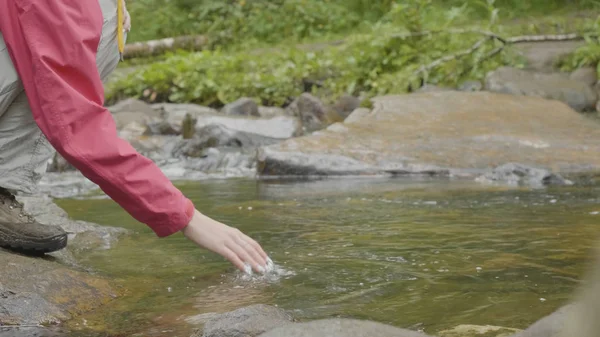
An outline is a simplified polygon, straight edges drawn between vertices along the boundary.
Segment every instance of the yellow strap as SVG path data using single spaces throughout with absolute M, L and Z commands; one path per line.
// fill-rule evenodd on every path
M 118 48 L 121 59 L 123 59 L 124 47 L 124 37 L 123 20 L 124 22 L 123 15 L 123 0 L 117 0 L 117 5 L 118 24 L 117 28 Z

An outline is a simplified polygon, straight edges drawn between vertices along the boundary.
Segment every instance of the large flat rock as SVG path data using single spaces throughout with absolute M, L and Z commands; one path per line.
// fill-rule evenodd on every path
M 451 91 L 394 95 L 375 98 L 373 111 L 366 113 L 360 109 L 360 116 L 350 116 L 346 122 L 334 124 L 325 130 L 300 138 L 290 139 L 278 144 L 262 147 L 258 154 L 258 172 L 262 175 L 366 175 L 424 173 L 434 174 L 479 173 L 506 163 L 517 163 L 562 172 L 598 170 L 600 165 L 600 124 L 578 113 L 562 102 L 543 98 L 484 92 L 458 92 Z

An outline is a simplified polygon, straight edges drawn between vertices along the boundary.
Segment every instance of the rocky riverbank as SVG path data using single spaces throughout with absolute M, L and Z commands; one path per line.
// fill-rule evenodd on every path
M 96 275 L 85 267 L 78 264 L 74 254 L 91 249 L 109 249 L 117 238 L 127 232 L 123 229 L 103 226 L 69 219 L 65 212 L 46 197 L 24 197 L 19 200 L 24 202 L 26 210 L 36 217 L 41 223 L 60 225 L 69 233 L 69 244 L 67 249 L 41 257 L 24 256 L 0 249 L 0 337 L 58 336 L 59 332 L 44 327 L 57 325 L 78 315 L 102 306 L 118 297 L 121 292 L 110 279 Z
M 267 305 L 253 305 L 229 312 L 210 316 L 206 321 L 203 328 L 199 329 L 192 337 L 293 337 L 432 337 L 421 332 L 403 329 L 376 322 L 344 318 L 324 319 L 306 322 L 297 322 L 288 311 Z M 571 304 L 560 308 L 552 314 L 542 318 L 524 330 L 503 327 L 489 326 L 463 325 L 440 332 L 436 337 L 559 337 L 567 315 L 574 309 L 575 305 Z

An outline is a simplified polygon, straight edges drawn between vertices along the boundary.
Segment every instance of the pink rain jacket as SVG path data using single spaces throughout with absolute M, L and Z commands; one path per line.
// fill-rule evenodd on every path
M 96 52 L 99 44 L 103 21 L 100 5 L 96 0 L 0 0 L 0 29 L 16 69 L 24 85 L 35 121 L 55 149 L 68 161 L 98 186 L 137 220 L 148 225 L 160 237 L 168 236 L 182 229 L 189 223 L 194 212 L 194 206 L 168 179 L 152 161 L 136 152 L 129 143 L 118 137 L 115 123 L 110 112 L 104 106 L 104 90 L 96 64 Z

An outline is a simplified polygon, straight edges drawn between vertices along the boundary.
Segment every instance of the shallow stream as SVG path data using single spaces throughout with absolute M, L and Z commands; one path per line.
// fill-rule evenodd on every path
M 219 256 L 197 248 L 180 235 L 158 240 L 147 227 L 136 222 L 111 200 L 58 200 L 73 218 L 132 229 L 137 233 L 119 241 L 112 249 L 84 254 L 80 259 L 99 273 L 116 279 L 124 295 L 110 305 L 70 322 L 71 328 L 98 331 L 98 336 L 150 336 L 189 337 L 204 314 L 227 311 L 257 303 L 272 304 L 292 311 L 299 320 L 331 317 L 350 317 L 374 320 L 432 334 L 461 324 L 492 325 L 523 328 L 566 303 L 577 286 L 590 256 L 590 250 L 600 236 L 600 186 L 559 188 L 535 190 L 481 186 L 473 182 L 434 180 L 339 180 L 292 182 L 247 180 L 243 179 L 186 183 L 180 187 L 206 214 L 242 230 L 259 241 L 278 266 L 277 273 L 263 277 L 245 278 Z

